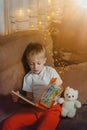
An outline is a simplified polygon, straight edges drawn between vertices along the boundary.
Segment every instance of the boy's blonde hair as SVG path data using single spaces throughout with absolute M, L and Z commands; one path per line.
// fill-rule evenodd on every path
M 45 58 L 46 56 L 46 50 L 44 46 L 42 44 L 38 43 L 30 43 L 27 47 L 25 54 L 27 60 L 28 56 L 29 57 L 37 56 L 38 54 L 41 58 Z

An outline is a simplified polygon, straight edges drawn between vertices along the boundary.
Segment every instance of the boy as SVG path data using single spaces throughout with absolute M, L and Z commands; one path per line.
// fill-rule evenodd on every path
M 35 102 L 36 102 L 41 93 L 48 84 L 52 78 L 57 78 L 58 82 L 58 85 L 61 85 L 62 83 L 62 81 L 60 77 L 54 68 L 47 66 L 45 66 L 46 60 L 47 60 L 46 55 L 46 51 L 45 47 L 38 43 L 30 43 L 27 48 L 25 54 L 27 62 L 31 70 L 28 74 L 25 75 L 23 83 L 23 90 L 26 91 L 26 97 Z M 21 113 L 13 115 L 4 122 L 3 129 L 1 130 L 22 130 L 20 129 L 24 126 L 28 126 L 33 125 L 40 120 L 40 122 L 37 128 L 35 129 L 40 130 L 55 130 L 60 118 L 60 114 L 61 110 L 60 106 L 58 104 L 56 105 L 55 105 L 51 108 L 45 111 L 36 111 L 36 110 L 32 112 L 30 111 L 26 113 Z M 13 96 L 13 100 L 16 102 L 18 99 L 17 97 Z

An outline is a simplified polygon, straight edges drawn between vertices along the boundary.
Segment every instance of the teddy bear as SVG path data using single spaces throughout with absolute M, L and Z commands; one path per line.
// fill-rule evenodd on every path
M 76 114 L 76 108 L 80 108 L 81 106 L 81 102 L 77 100 L 78 98 L 78 90 L 76 90 L 68 86 L 68 87 L 65 88 L 64 93 L 64 97 L 62 97 L 58 98 L 58 103 L 63 105 L 62 106 L 61 116 L 66 117 L 73 118 Z

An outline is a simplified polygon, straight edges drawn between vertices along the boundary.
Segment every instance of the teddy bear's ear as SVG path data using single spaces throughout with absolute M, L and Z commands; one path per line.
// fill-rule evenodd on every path
M 68 85 L 66 88 L 67 90 L 71 88 L 69 87 Z
M 75 90 L 77 97 L 78 95 L 78 90 Z

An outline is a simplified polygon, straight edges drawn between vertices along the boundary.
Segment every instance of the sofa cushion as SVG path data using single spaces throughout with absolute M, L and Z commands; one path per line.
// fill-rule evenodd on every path
M 75 117 L 70 119 L 71 118 L 62 118 L 61 116 L 60 122 L 56 129 L 57 130 L 65 130 L 63 129 L 68 130 L 86 130 L 87 128 L 87 105 L 83 105 L 82 108 L 78 109 Z
M 53 61 L 52 54 L 53 46 L 51 37 L 49 36 L 47 32 L 33 31 L 24 31 L 22 32 L 17 32 L 13 34 L 6 36 L 2 36 L 2 39 L 0 36 L 0 94 L 8 94 L 12 90 L 16 88 L 18 88 L 18 89 L 22 87 L 22 81 L 23 77 L 25 74 L 26 73 L 23 64 L 24 63 L 23 56 L 26 46 L 31 42 L 39 42 L 45 45 L 47 49 L 47 58 L 50 60 L 47 60 L 47 64 L 49 65 L 53 65 Z
M 78 90 L 79 93 L 78 100 L 80 100 L 82 104 L 87 104 L 87 62 L 83 62 L 85 63 L 76 64 L 68 66 L 67 66 L 64 68 L 57 68 L 57 71 L 59 71 L 63 80 L 63 86 L 65 87 L 69 86 L 73 88 Z

